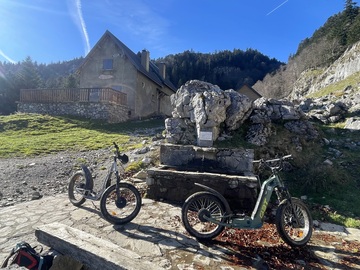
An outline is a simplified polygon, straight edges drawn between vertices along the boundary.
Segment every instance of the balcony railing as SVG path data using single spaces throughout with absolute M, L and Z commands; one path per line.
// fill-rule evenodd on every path
M 73 102 L 93 102 L 112 103 L 122 105 L 127 105 L 127 95 L 123 93 L 110 88 L 72 88 L 70 89 L 20 89 L 20 102 L 27 103 L 50 103 Z

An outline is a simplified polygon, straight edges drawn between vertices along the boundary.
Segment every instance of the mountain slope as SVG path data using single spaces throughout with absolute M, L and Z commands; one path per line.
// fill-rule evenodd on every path
M 344 81 L 347 88 L 350 84 L 355 88 L 359 82 L 360 84 L 360 76 L 356 76 L 353 78 L 349 78 L 350 76 L 360 72 L 360 42 L 357 42 L 346 50 L 336 61 L 326 68 L 313 68 L 303 71 L 297 80 L 294 84 L 292 91 L 288 97 L 292 100 L 300 99 L 311 94 L 319 96 L 320 93 L 327 94 L 336 91 L 340 91 L 345 90 L 340 88 L 342 85 L 338 82 Z M 331 84 L 335 87 L 330 88 Z M 328 88 L 327 92 L 324 88 Z M 347 83 L 345 81 L 349 79 Z

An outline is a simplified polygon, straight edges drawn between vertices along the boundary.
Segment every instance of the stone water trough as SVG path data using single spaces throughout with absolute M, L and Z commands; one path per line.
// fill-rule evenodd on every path
M 196 192 L 204 189 L 194 185 L 196 182 L 210 187 L 221 193 L 229 201 L 230 205 L 233 210 L 249 210 L 254 207 L 258 193 L 259 187 L 259 180 L 253 173 L 253 159 L 254 155 L 253 150 L 243 149 L 210 148 L 208 147 L 204 148 L 191 145 L 183 145 L 163 144 L 160 148 L 160 166 L 148 169 L 147 172 L 148 176 L 147 181 L 148 186 L 147 197 L 156 200 L 165 200 L 177 203 L 183 203 L 187 197 Z

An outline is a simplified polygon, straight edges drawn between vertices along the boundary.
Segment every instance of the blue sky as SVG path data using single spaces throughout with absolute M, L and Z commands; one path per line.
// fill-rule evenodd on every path
M 249 48 L 254 49 L 270 57 L 286 62 L 290 54 L 295 53 L 300 42 L 313 34 L 314 31 L 324 24 L 329 17 L 342 11 L 346 0 L 184 0 L 0 0 L 0 61 L 15 62 L 22 61 L 28 56 L 39 63 L 52 63 L 69 60 L 81 56 L 85 56 L 107 30 L 111 32 L 135 53 L 144 49 L 149 50 L 152 59 L 189 50 L 204 53 L 212 53 L 217 51 L 238 49 L 245 50 Z

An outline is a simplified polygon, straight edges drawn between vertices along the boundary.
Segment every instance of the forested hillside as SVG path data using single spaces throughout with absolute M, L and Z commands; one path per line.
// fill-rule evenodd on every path
M 196 79 L 217 85 L 222 89 L 238 89 L 244 84 L 253 85 L 257 80 L 261 80 L 268 73 L 272 72 L 280 67 L 282 63 L 273 58 L 271 59 L 257 51 L 252 49 L 248 49 L 244 51 L 237 49 L 231 51 L 227 50 L 214 53 L 197 53 L 193 51 L 186 51 L 182 53 L 168 56 L 156 60 L 157 63 L 164 62 L 167 67 L 167 72 L 169 79 L 173 82 L 175 86 L 179 87 L 189 80 Z
M 303 72 L 306 70 L 324 69 L 330 65 L 337 59 L 351 46 L 358 41 L 360 41 L 360 10 L 356 3 L 350 0 L 346 0 L 344 10 L 328 19 L 324 25 L 315 31 L 312 37 L 304 39 L 299 45 L 296 53 L 289 57 L 288 64 L 281 67 L 277 72 L 268 75 L 261 81 L 259 81 L 252 87 L 264 96 L 268 97 L 279 98 L 287 97 L 292 93 L 295 83 Z

